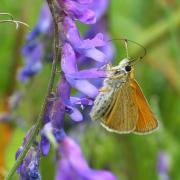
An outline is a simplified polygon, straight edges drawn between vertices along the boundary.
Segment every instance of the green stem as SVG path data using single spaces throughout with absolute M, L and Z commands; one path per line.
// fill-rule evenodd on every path
M 51 73 L 48 85 L 47 94 L 43 103 L 41 111 L 35 124 L 34 127 L 33 131 L 26 145 L 25 145 L 23 150 L 5 178 L 5 180 L 11 180 L 13 175 L 20 164 L 22 162 L 28 151 L 35 139 L 39 132 L 42 127 L 42 121 L 44 114 L 46 111 L 46 106 L 48 102 L 48 98 L 50 95 L 52 91 L 55 79 L 56 71 L 57 64 L 59 63 L 60 55 L 59 36 L 59 32 L 61 28 L 61 24 L 59 20 L 60 18 L 61 20 L 60 13 L 58 13 L 56 9 L 57 9 L 56 4 L 54 0 L 47 0 L 53 19 L 54 27 L 54 57 L 52 65 Z

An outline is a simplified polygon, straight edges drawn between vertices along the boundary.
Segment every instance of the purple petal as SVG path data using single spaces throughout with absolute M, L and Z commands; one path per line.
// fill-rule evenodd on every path
M 112 41 L 108 41 L 111 39 L 109 35 L 106 31 L 107 27 L 106 23 L 107 24 L 106 20 L 102 19 L 102 20 L 95 24 L 91 26 L 87 33 L 86 32 L 85 38 L 93 38 L 97 32 L 102 32 L 104 37 L 104 41 L 107 43 L 103 46 L 98 48 L 100 50 L 106 55 L 108 61 L 109 61 L 113 60 L 115 52 L 115 49 L 113 45 Z
M 75 23 L 71 18 L 67 16 L 67 17 L 64 18 L 63 27 L 64 25 L 64 31 L 66 38 L 73 46 L 77 46 L 77 48 L 80 44 L 82 40 L 81 40 L 79 32 Z
M 32 41 L 27 43 L 23 46 L 22 50 L 22 54 L 24 57 L 28 57 L 31 56 L 32 53 L 36 47 L 37 47 L 38 43 L 37 41 Z
M 72 139 L 68 137 L 65 137 L 61 143 L 60 141 L 60 147 L 59 151 L 62 158 L 61 159 L 58 163 L 57 171 L 56 180 L 60 180 L 62 179 L 67 180 L 72 179 L 83 180 L 87 179 L 85 180 L 114 180 L 116 179 L 114 175 L 110 172 L 102 170 L 94 170 L 89 167 L 83 155 L 79 145 Z
M 57 94 L 65 103 L 68 99 L 69 100 L 71 88 L 69 84 L 65 78 L 63 74 L 61 76 L 61 80 L 58 84 L 57 89 Z
M 37 24 L 33 31 L 29 33 L 27 37 L 27 41 L 31 41 L 32 40 L 36 37 L 41 33 L 44 34 L 48 33 L 51 27 L 52 21 L 52 19 L 50 11 L 48 6 L 47 3 L 44 3 L 42 8 L 41 11 L 41 12 L 38 23 Z
M 73 97 L 71 95 L 70 99 L 70 103 L 71 102 L 73 106 L 73 104 L 86 105 L 92 105 L 93 103 L 93 101 L 92 100 L 87 98 L 83 98 Z
M 91 58 L 96 61 L 101 62 L 106 62 L 107 60 L 107 58 L 104 53 L 99 50 L 95 48 L 90 49 L 84 50 L 83 55 L 87 57 Z
M 168 171 L 169 167 L 169 159 L 168 155 L 164 152 L 160 152 L 158 156 L 157 168 L 159 173 L 165 173 L 165 175 Z
M 64 157 L 68 159 L 71 166 L 79 171 L 81 171 L 88 170 L 89 168 L 87 163 L 86 160 L 85 160 L 80 148 L 78 144 L 72 139 L 68 137 L 66 137 L 61 143 L 60 150 L 62 157 Z
M 108 61 L 109 62 L 113 60 L 114 59 L 115 49 L 112 42 L 108 42 L 107 44 L 106 42 L 106 45 L 102 47 L 98 48 L 106 55 L 106 57 Z M 108 35 L 109 34 L 105 35 L 108 36 Z
M 39 170 L 40 157 L 39 148 L 37 147 L 31 147 L 27 153 L 25 157 L 22 162 L 22 164 L 20 168 L 19 175 L 20 173 L 20 179 L 23 180 L 28 180 L 33 179 L 40 180 L 41 178 Z
M 18 77 L 21 82 L 26 82 L 28 79 L 29 78 L 33 76 L 39 72 L 42 68 L 42 64 L 41 62 L 37 62 L 33 64 L 29 64 L 23 68 L 20 72 L 19 77 Z
M 105 72 L 96 68 L 91 68 L 93 69 L 83 70 L 79 71 L 75 73 L 69 74 L 67 76 L 74 79 L 79 79 L 94 78 L 105 78 L 107 76 Z
M 95 37 L 91 39 L 87 39 L 83 40 L 80 46 L 76 48 L 81 49 L 87 49 L 91 48 L 104 46 L 106 44 L 103 38 L 103 34 L 102 33 L 98 33 Z
M 63 128 L 61 129 L 53 128 L 53 133 L 55 138 L 58 143 L 62 141 L 66 136 L 66 134 Z
M 98 33 L 94 38 L 90 39 L 81 40 L 81 38 L 78 30 L 76 25 L 72 19 L 68 17 L 67 16 L 64 20 L 64 31 L 66 38 L 71 44 L 74 48 L 79 50 L 80 52 L 82 48 L 83 49 L 87 49 L 96 47 L 100 47 L 105 45 L 105 43 L 103 39 L 103 35 L 102 33 Z
M 88 172 L 85 174 L 85 176 L 86 178 L 90 180 L 90 179 L 97 180 L 103 180 L 101 179 L 106 180 L 114 180 L 118 179 L 114 176 L 115 175 L 111 173 L 111 172 L 103 170 L 92 170 Z
M 64 159 L 66 158 L 62 159 L 58 162 L 56 173 L 57 173 L 56 176 L 55 180 L 78 180 L 79 176 L 78 176 L 76 171 L 70 166 L 68 159 Z
M 63 0 L 58 0 L 60 6 L 64 6 L 63 8 L 65 12 L 69 15 L 74 19 L 76 20 L 77 19 L 81 22 L 87 24 L 94 24 L 96 21 L 95 13 L 86 6 L 83 4 L 81 4 L 77 2 L 70 0 L 66 0 L 64 3 Z
M 51 120 L 50 116 L 53 105 L 53 100 L 50 99 L 53 98 L 51 99 L 55 98 L 55 95 L 53 94 L 51 94 L 49 98 L 49 100 L 47 104 L 46 105 L 46 110 L 43 117 L 43 123 L 45 124 L 51 121 Z
M 59 129 L 63 128 L 64 122 L 65 109 L 64 102 L 60 99 L 58 100 L 56 100 L 53 105 L 51 113 L 51 118 L 52 126 L 58 129 Z
M 95 12 L 97 20 L 99 20 L 105 13 L 108 7 L 109 1 L 110 0 L 97 0 L 99 1 L 94 0 L 93 3 L 90 4 L 90 8 Z
M 86 80 L 76 80 L 66 77 L 68 81 L 72 86 L 88 96 L 92 98 L 96 97 L 98 93 L 98 89 Z
M 67 112 L 71 119 L 75 121 L 82 121 L 83 119 L 83 117 L 81 113 L 77 108 L 70 106 L 66 105 Z
M 43 156 L 47 156 L 50 150 L 50 145 L 49 140 L 45 137 L 47 136 L 42 135 L 41 137 L 40 146 L 41 151 Z
M 32 45 L 34 46 L 30 49 L 32 50 L 27 51 L 25 50 L 26 46 L 24 46 L 24 54 L 23 54 L 27 60 L 26 61 L 27 65 L 28 63 L 32 64 L 39 61 L 39 59 L 40 61 L 42 57 L 44 52 L 44 47 L 43 43 L 37 43 Z M 27 46 L 30 46 L 28 44 L 27 44 Z M 28 48 L 30 47 L 28 47 L 26 47 Z M 26 55 L 25 53 L 26 51 Z
M 61 66 L 64 73 L 70 74 L 76 72 L 77 72 L 77 68 L 76 59 L 74 51 L 71 46 L 70 44 L 66 43 L 65 43 L 63 48 L 62 51 L 62 55 Z
M 76 0 L 78 3 L 83 4 L 89 4 L 93 2 L 93 0 Z
M 41 43 L 40 43 L 36 45 L 31 52 L 29 50 L 29 54 L 26 54 L 25 56 L 26 60 L 25 65 L 21 71 L 20 72 L 19 76 L 19 80 L 23 82 L 27 81 L 28 78 L 31 77 L 40 71 L 42 67 L 42 62 L 41 62 L 43 57 L 44 51 L 44 45 Z

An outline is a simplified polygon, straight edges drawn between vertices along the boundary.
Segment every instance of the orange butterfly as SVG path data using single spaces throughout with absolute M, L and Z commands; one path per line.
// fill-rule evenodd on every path
M 138 84 L 134 78 L 134 71 L 132 63 L 128 58 L 122 60 L 118 66 L 112 67 L 108 67 L 107 72 L 108 77 L 104 80 L 104 84 L 94 102 L 94 105 L 91 111 L 90 115 L 92 119 L 96 120 L 100 120 L 103 127 L 110 131 L 118 133 L 130 133 L 132 132 L 138 134 L 146 134 L 151 132 L 158 128 L 158 122 L 151 111 L 147 101 L 142 92 Z

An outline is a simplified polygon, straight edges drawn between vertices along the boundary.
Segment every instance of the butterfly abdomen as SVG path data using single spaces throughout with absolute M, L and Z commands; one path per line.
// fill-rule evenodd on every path
M 100 92 L 98 96 L 97 95 L 95 102 L 94 100 L 94 105 L 91 111 L 90 115 L 93 120 L 100 120 L 104 115 L 109 107 L 110 106 L 114 91 L 113 93 L 113 90 L 108 91 L 110 92 Z

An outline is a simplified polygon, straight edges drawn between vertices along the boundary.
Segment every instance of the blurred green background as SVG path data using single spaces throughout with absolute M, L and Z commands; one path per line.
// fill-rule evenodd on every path
M 83 151 L 90 164 L 91 167 L 99 169 L 110 169 L 122 180 L 154 180 L 159 179 L 157 168 L 157 159 L 160 152 L 165 152 L 169 159 L 169 167 L 168 174 L 172 180 L 180 180 L 180 129 L 180 36 L 180 0 L 153 0 L 149 1 L 141 0 L 128 0 L 124 1 L 111 0 L 107 15 L 109 32 L 112 38 L 125 38 L 138 42 L 147 48 L 147 55 L 143 60 L 136 64 L 135 71 L 135 76 L 150 104 L 160 124 L 159 130 L 149 135 L 143 136 L 133 135 L 118 135 L 107 132 L 96 123 L 83 124 L 77 125 L 69 132 L 81 145 Z M 50 73 L 50 66 L 46 65 L 41 73 L 29 84 L 25 86 L 16 81 L 16 75 L 18 69 L 22 63 L 21 48 L 24 42 L 24 38 L 28 31 L 26 27 L 20 27 L 17 31 L 14 24 L 0 24 L 0 113 L 9 112 L 9 108 L 7 102 L 8 97 L 18 90 L 23 93 L 23 98 L 19 107 L 14 113 L 19 117 L 17 123 L 15 120 L 8 123 L 0 123 L 0 180 L 14 163 L 14 156 L 23 139 L 24 135 L 34 122 L 40 110 L 47 85 L 47 81 Z M 15 19 L 26 22 L 33 28 L 37 21 L 42 2 L 33 0 L 29 1 L 25 0 L 21 0 L 14 2 L 14 0 L 1 0 L 0 4 L 1 12 L 8 12 L 12 14 Z M 41 167 L 43 180 L 53 179 L 55 167 L 53 165 L 54 155 L 52 151 L 48 157 L 42 158 Z M 124 56 L 123 51 L 118 42 L 115 42 L 119 54 L 116 54 L 116 63 L 118 63 L 120 57 Z M 139 49 L 134 46 L 130 51 L 133 54 L 140 55 Z M 14 179 L 16 180 L 18 176 L 15 174 Z M 6 19 L 3 15 L 0 19 Z M 76 131 L 79 127 L 82 131 Z

